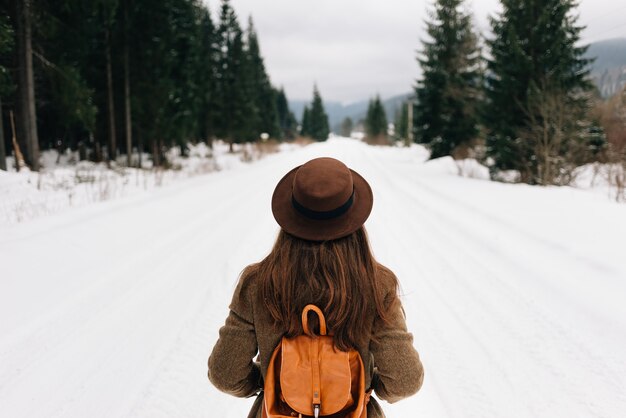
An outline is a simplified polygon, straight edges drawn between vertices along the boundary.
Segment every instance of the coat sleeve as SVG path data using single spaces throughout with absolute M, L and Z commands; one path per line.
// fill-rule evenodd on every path
M 397 299 L 394 303 L 388 323 L 383 322 L 379 317 L 375 319 L 372 331 L 372 337 L 370 345 L 370 351 L 373 355 L 375 368 L 371 386 L 375 391 L 378 397 L 391 403 L 398 401 L 414 394 L 419 390 L 423 383 L 424 371 L 418 354 L 413 345 L 413 336 L 407 330 L 404 311 L 400 303 Z
M 208 360 L 208 378 L 219 390 L 238 397 L 249 397 L 255 395 L 261 387 L 261 372 L 258 364 L 253 361 L 258 349 L 253 318 L 251 300 L 246 296 L 245 285 L 240 281 L 234 293 L 229 314 L 219 332 L 219 337 Z

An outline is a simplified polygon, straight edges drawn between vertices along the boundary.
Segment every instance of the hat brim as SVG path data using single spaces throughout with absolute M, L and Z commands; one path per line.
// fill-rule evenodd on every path
M 332 240 L 347 236 L 359 229 L 370 215 L 373 204 L 373 194 L 370 186 L 365 179 L 354 170 L 350 170 L 352 175 L 354 190 L 354 198 L 352 206 L 343 214 L 335 218 L 326 220 L 317 220 L 306 217 L 294 208 L 292 202 L 292 193 L 293 183 L 296 172 L 300 167 L 300 165 L 290 171 L 280 180 L 275 189 L 272 198 L 272 210 L 274 217 L 283 230 L 292 235 L 305 240 L 318 241 Z

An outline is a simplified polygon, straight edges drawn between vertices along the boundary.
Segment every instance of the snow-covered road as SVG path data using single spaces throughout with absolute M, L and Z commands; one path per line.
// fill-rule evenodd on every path
M 366 224 L 377 259 L 392 268 L 400 278 L 408 322 L 426 369 L 425 385 L 418 395 L 394 405 L 383 405 L 389 417 L 476 417 L 487 418 L 622 417 L 626 415 L 626 206 L 606 201 L 592 193 L 565 188 L 546 188 L 501 184 L 449 175 L 432 163 L 424 164 L 421 149 L 373 148 L 353 140 L 335 139 L 293 151 L 281 153 L 236 169 L 189 179 L 143 195 L 85 207 L 0 230 L 0 416 L 14 418 L 206 417 L 237 418 L 245 416 L 252 401 L 230 398 L 211 387 L 206 377 L 206 359 L 227 312 L 227 306 L 241 268 L 267 254 L 278 229 L 270 213 L 270 197 L 276 183 L 286 171 L 316 156 L 334 156 L 359 172 L 371 183 L 375 196 L 374 211 Z

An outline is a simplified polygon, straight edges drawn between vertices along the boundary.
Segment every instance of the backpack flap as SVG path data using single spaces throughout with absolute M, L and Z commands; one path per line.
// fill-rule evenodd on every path
M 349 353 L 336 350 L 331 336 L 322 336 L 313 338 L 304 335 L 289 339 L 282 339 L 280 385 L 285 402 L 295 411 L 304 415 L 314 416 L 313 401 L 315 397 L 315 387 L 333 389 L 322 391 L 320 406 L 320 415 L 331 415 L 352 406 L 355 401 L 352 395 L 352 372 L 350 368 L 350 362 Z M 319 375 L 319 384 L 315 382 L 315 375 Z M 318 361 L 313 361 L 317 357 Z

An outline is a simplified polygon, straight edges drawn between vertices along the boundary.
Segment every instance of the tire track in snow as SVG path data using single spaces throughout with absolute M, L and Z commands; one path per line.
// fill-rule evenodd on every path
M 436 348 L 436 355 L 433 356 L 439 367 L 431 365 L 433 372 L 426 377 L 435 379 L 437 390 L 450 417 L 498 417 L 493 400 L 476 381 L 477 374 L 466 365 L 473 364 L 475 369 L 492 367 L 491 354 L 486 341 L 480 338 L 461 316 L 458 308 L 449 302 L 460 302 L 466 299 L 466 295 L 447 295 L 432 283 L 433 272 L 413 254 L 406 244 L 416 241 L 410 237 L 416 232 L 432 233 L 425 219 L 417 223 L 413 220 L 418 215 L 412 212 L 407 216 L 405 201 L 400 204 L 389 204 L 384 211 L 390 219 L 402 219 L 403 230 L 386 229 L 386 232 L 394 236 L 396 243 L 405 243 L 400 253 L 404 263 L 408 262 L 417 274 L 412 275 L 417 278 L 411 284 L 423 290 L 415 292 L 416 302 L 404 305 L 408 312 L 412 311 L 422 326 L 427 325 L 427 330 L 419 333 L 426 336 L 430 346 Z M 380 195 L 387 195 L 379 205 L 391 202 L 398 196 L 403 196 L 397 190 L 398 179 L 389 175 L 381 163 L 368 156 L 371 160 L 371 164 L 377 168 L 375 176 L 376 180 L 383 180 L 383 184 L 376 187 Z M 460 277 L 456 268 L 432 245 L 420 246 L 420 259 L 435 260 L 440 269 L 436 274 L 439 279 L 451 275 L 456 278 Z M 471 350 L 473 356 L 460 356 L 458 347 L 461 336 L 465 336 L 467 351 Z M 502 373 L 500 376 L 510 389 L 513 385 Z M 469 412 L 465 406 L 472 404 Z M 423 311 L 428 312 L 426 316 L 419 313 Z M 404 276 L 404 284 L 409 283 Z M 475 367 L 478 363 L 483 367 Z M 426 324 L 436 324 L 431 327 Z M 429 368 L 426 362 L 427 374 Z
M 203 215 L 201 212 L 191 216 L 178 228 L 169 228 L 173 232 L 167 236 L 162 236 L 156 255 L 153 250 L 146 252 L 145 257 L 132 259 L 128 265 L 116 272 L 116 277 L 122 286 L 117 286 L 109 281 L 103 281 L 97 289 L 90 288 L 85 293 L 92 295 L 103 289 L 118 291 L 99 303 L 100 307 L 87 318 L 74 319 L 78 328 L 58 326 L 58 323 L 71 318 L 78 312 L 91 312 L 83 306 L 90 301 L 83 301 L 84 294 L 77 297 L 69 303 L 63 303 L 56 318 L 48 315 L 42 320 L 45 326 L 42 330 L 44 335 L 36 335 L 25 342 L 28 346 L 37 346 L 41 347 L 34 357 L 32 350 L 28 354 L 30 359 L 19 359 L 3 357 L 2 364 L 30 364 L 13 377 L 3 373 L 3 382 L 11 383 L 11 387 L 5 387 L 0 398 L 0 406 L 8 392 L 20 391 L 19 380 L 31 381 L 29 375 L 40 372 L 51 359 L 68 357 L 66 351 L 81 351 L 72 349 L 72 344 L 83 341 L 89 333 L 97 339 L 97 333 L 107 331 L 102 329 L 113 312 L 123 312 L 133 310 L 131 304 L 145 297 L 146 290 L 152 290 L 153 297 L 164 295 L 171 297 L 168 293 L 158 291 L 157 284 L 167 290 L 173 290 L 174 286 L 168 286 L 170 282 L 175 283 L 176 277 L 161 276 L 160 283 L 155 283 L 153 275 L 144 273 L 143 278 L 129 286 L 125 281 L 129 270 L 137 269 L 150 264 L 150 260 L 155 259 L 159 260 L 154 269 L 161 268 L 188 251 L 205 239 L 201 234 L 195 234 L 198 239 L 192 240 L 188 238 L 194 236 L 193 232 L 203 225 L 208 229 L 215 224 L 215 216 L 227 219 L 233 213 L 233 207 L 241 207 L 247 197 L 245 193 L 232 193 L 228 192 L 225 196 L 218 196 L 222 200 L 217 208 Z M 70 381 L 80 380 L 81 375 L 93 376 L 104 370 L 109 361 L 118 358 L 121 350 L 106 344 L 102 347 L 93 347 L 90 353 L 103 361 L 91 363 L 92 369 L 88 370 L 79 367 L 69 368 L 74 372 L 65 377 Z M 115 343 L 122 347 L 125 346 L 121 333 L 117 330 Z M 231 226 L 227 223 L 218 223 L 216 230 L 226 230 Z M 47 405 L 31 404 L 30 408 L 46 410 Z M 74 386 L 89 385 L 89 377 L 81 382 L 76 381 Z M 63 416 L 63 408 L 58 413 L 50 416 Z M 33 338 L 45 344 L 34 345 Z M 17 401 L 9 394 L 8 400 Z M 27 412 L 24 416 L 37 416 Z M 14 405 L 10 410 L 20 410 Z M 205 251 L 201 247 L 197 247 L 197 251 Z M 72 389 L 63 393 L 75 393 Z M 58 399 L 53 402 L 58 403 Z
M 446 250 L 441 248 L 431 253 L 440 260 L 443 265 L 448 265 L 453 276 L 459 278 L 454 284 L 475 297 L 492 287 L 497 289 L 493 294 L 508 299 L 506 304 L 489 304 L 489 300 L 483 297 L 477 305 L 465 311 L 473 313 L 484 311 L 480 322 L 474 322 L 483 326 L 486 318 L 501 319 L 499 328 L 502 333 L 497 335 L 508 335 L 525 346 L 525 351 L 533 356 L 533 362 L 542 364 L 551 374 L 544 379 L 534 378 L 540 382 L 550 381 L 561 382 L 566 374 L 566 370 L 559 370 L 552 362 L 547 360 L 546 354 L 536 347 L 546 347 L 545 337 L 549 339 L 551 345 L 558 345 L 558 351 L 553 355 L 565 353 L 574 360 L 560 363 L 575 364 L 589 360 L 591 354 L 581 346 L 581 342 L 568 335 L 562 327 L 555 322 L 548 320 L 549 316 L 536 305 L 514 293 L 479 257 L 470 257 L 467 249 L 473 244 L 480 246 L 482 242 L 475 239 L 464 246 L 459 243 L 459 230 L 463 230 L 465 226 L 452 217 L 441 215 L 446 211 L 438 211 L 433 205 L 427 206 L 426 202 L 433 203 L 438 201 L 422 190 L 414 187 L 416 182 L 400 181 L 395 176 L 393 181 L 386 181 L 389 186 L 396 189 L 395 196 L 406 195 L 413 199 L 414 209 L 419 209 L 423 219 L 419 223 L 432 230 L 429 235 L 436 234 L 445 238 L 447 252 L 451 253 L 450 249 L 454 249 L 456 253 L 465 255 L 463 262 L 473 266 L 470 270 L 479 269 L 481 278 L 487 282 L 472 289 L 468 286 L 472 281 L 463 280 L 463 274 L 454 267 L 458 260 L 453 262 L 450 258 L 443 255 Z M 532 345 L 524 335 L 512 335 L 516 328 L 511 326 L 514 322 L 512 312 L 518 312 L 530 317 L 532 324 L 541 324 L 542 332 L 537 334 L 534 338 L 536 345 Z M 605 366 L 604 370 L 596 381 L 602 388 L 611 388 L 610 394 L 620 394 L 618 373 Z M 582 382 L 573 382 L 569 381 L 570 394 L 569 398 L 576 403 L 578 399 L 589 399 L 588 390 Z M 581 416 L 609 416 L 602 406 L 597 404 Z M 594 361 L 588 362 L 595 367 L 603 365 L 598 356 L 591 356 Z M 406 224 L 417 224 L 415 213 L 413 217 L 406 217 Z M 446 274 L 439 274 L 438 279 L 447 278 Z M 462 301 L 462 295 L 458 296 L 454 301 Z M 541 405 L 551 402 L 536 402 Z M 454 288 L 447 286 L 446 291 Z M 543 414 L 534 414 L 531 416 L 540 416 Z M 399 179 L 407 179 L 403 175 Z

